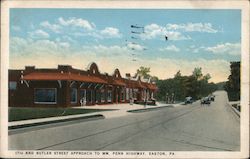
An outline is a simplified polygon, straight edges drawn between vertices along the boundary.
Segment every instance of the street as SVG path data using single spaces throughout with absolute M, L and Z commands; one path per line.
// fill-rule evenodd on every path
M 201 106 L 199 101 L 192 104 L 175 107 L 169 107 L 143 112 L 134 112 L 125 116 L 98 120 L 85 122 L 77 122 L 72 124 L 68 124 L 36 130 L 36 129 L 9 135 L 9 149 L 12 150 L 107 150 L 146 151 L 150 150 L 155 151 L 240 151 L 240 119 L 231 109 L 228 105 L 228 99 L 225 91 L 217 91 L 215 99 L 210 105 Z

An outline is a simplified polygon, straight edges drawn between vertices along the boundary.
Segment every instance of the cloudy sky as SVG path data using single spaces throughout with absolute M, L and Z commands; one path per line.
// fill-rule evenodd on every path
M 112 74 L 117 67 L 123 76 L 129 71 L 133 75 L 138 67 L 143 66 L 151 68 L 151 75 L 157 76 L 161 79 L 171 78 L 179 69 L 183 75 L 190 75 L 195 67 L 201 67 L 204 74 L 209 72 L 212 77 L 211 81 L 216 82 L 225 81 L 230 73 L 229 61 L 239 61 L 241 58 L 241 15 L 240 10 L 200 10 L 168 9 L 10 9 L 10 69 L 22 69 L 28 65 L 34 65 L 39 68 L 55 68 L 59 64 L 67 64 L 79 69 L 85 69 L 90 62 L 96 62 L 101 72 L 105 72 Z M 141 26 L 145 28 L 131 28 L 131 25 Z M 165 41 L 165 35 L 169 37 Z

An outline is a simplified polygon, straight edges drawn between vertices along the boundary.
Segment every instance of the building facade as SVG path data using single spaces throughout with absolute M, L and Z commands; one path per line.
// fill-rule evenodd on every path
M 95 63 L 91 63 L 86 70 L 75 69 L 68 65 L 58 65 L 58 69 L 37 69 L 33 66 L 26 66 L 24 70 L 9 70 L 9 106 L 14 107 L 67 107 L 99 105 L 134 102 L 135 103 L 142 103 L 146 101 L 148 103 L 155 104 L 154 95 L 157 89 L 156 85 L 149 80 L 151 79 L 142 79 L 140 76 L 132 77 L 127 73 L 125 78 L 121 77 L 119 70 L 116 68 L 112 76 L 106 73 L 100 73 L 98 67 Z

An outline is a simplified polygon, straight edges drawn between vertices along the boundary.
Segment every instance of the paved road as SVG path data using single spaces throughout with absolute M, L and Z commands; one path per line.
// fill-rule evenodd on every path
M 9 148 L 13 150 L 17 149 L 24 150 L 110 150 L 139 150 L 172 151 L 231 151 L 240 151 L 240 123 L 238 118 L 227 104 L 228 100 L 225 92 L 221 91 L 215 93 L 216 95 L 215 101 L 209 106 L 201 106 L 199 102 L 197 102 L 191 105 L 164 108 L 152 111 L 136 113 L 126 116 L 86 122 L 82 122 L 43 129 L 31 131 L 22 132 L 9 135 Z

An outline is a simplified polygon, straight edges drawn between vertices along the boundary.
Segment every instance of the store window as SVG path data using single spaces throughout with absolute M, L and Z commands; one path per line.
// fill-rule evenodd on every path
M 77 103 L 77 89 L 75 88 L 71 88 L 71 103 Z
M 126 100 L 129 100 L 129 88 L 126 88 Z
M 105 100 L 105 92 L 103 88 L 101 91 L 101 102 L 104 102 Z
M 56 97 L 57 89 L 55 88 L 35 88 L 34 93 L 34 101 L 35 103 L 48 104 L 56 104 Z
M 125 97 L 126 93 L 125 95 L 125 89 L 122 89 L 121 92 L 121 100 L 124 101 L 125 101 Z
M 96 103 L 98 103 L 100 101 L 101 95 L 99 91 L 96 91 Z
M 110 102 L 112 101 L 112 91 L 110 90 L 108 90 L 107 101 Z
M 134 89 L 133 94 L 133 98 L 136 99 L 137 99 L 138 89 Z
M 9 84 L 9 90 L 16 90 L 17 84 L 18 83 L 14 81 L 10 81 Z
M 87 96 L 86 94 L 87 98 L 87 102 L 90 103 L 92 102 L 92 90 L 87 90 Z

